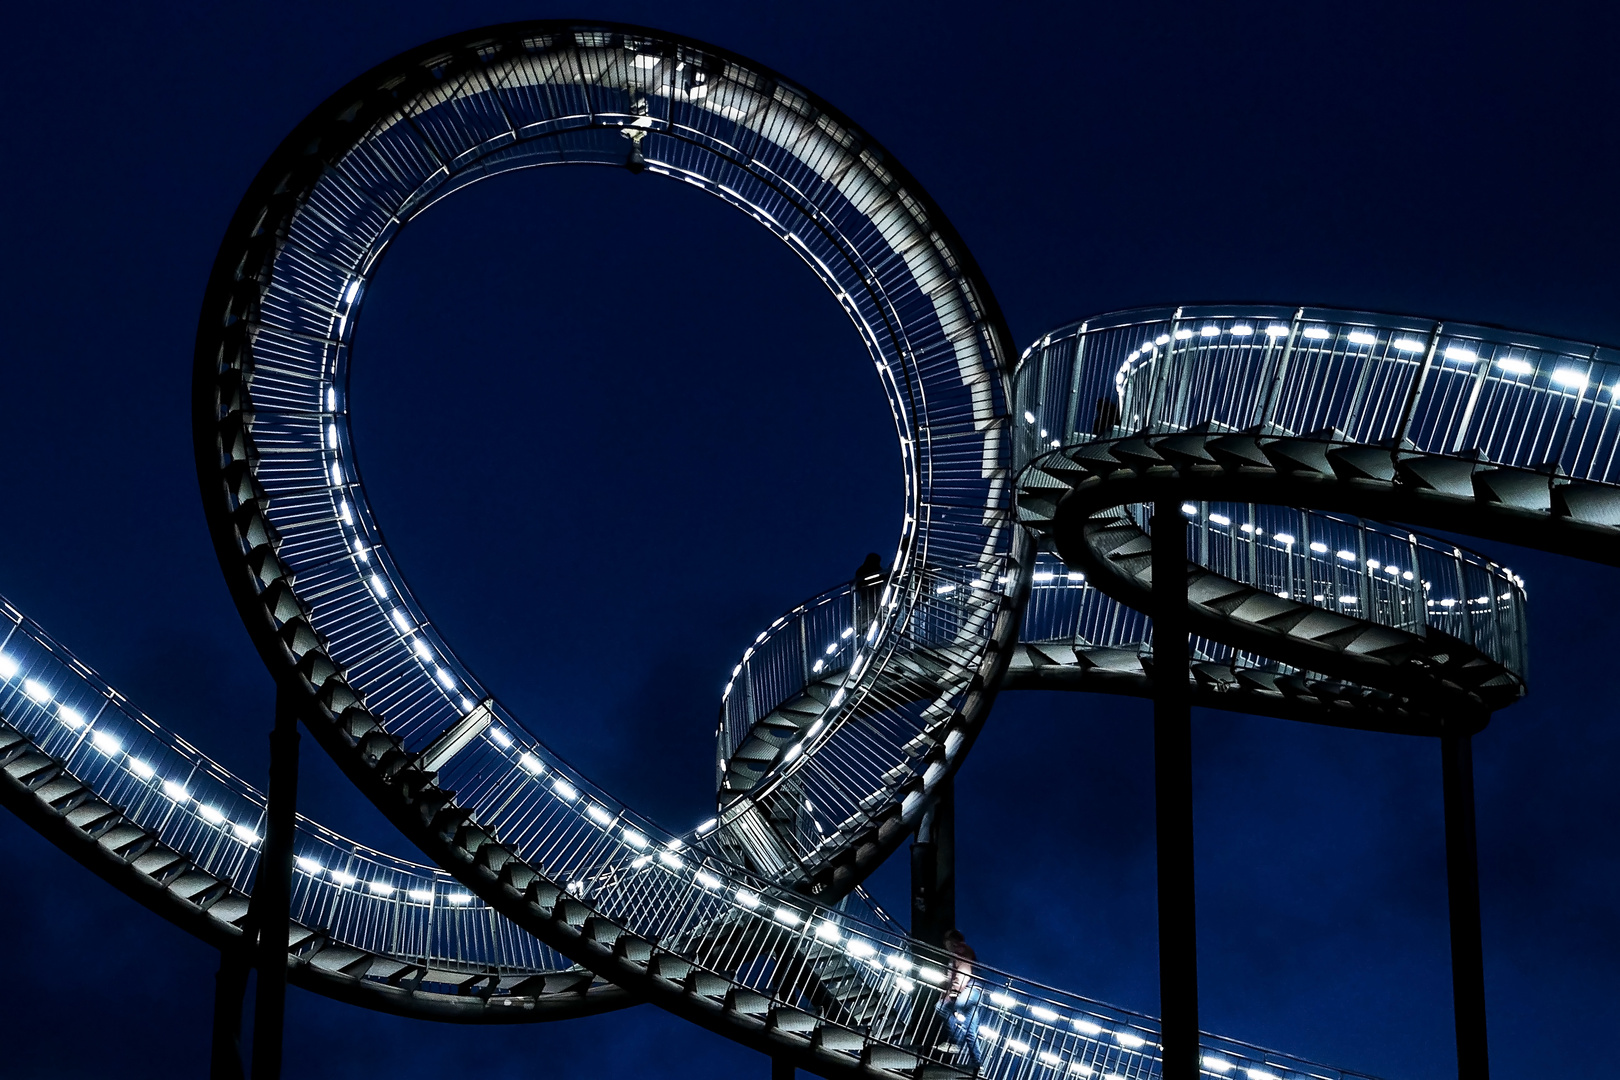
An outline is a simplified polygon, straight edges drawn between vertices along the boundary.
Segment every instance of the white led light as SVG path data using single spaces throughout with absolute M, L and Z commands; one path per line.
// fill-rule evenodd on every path
M 1144 1046 L 1146 1040 L 1142 1037 L 1130 1032 L 1115 1032 L 1115 1038 L 1122 1046 L 1133 1049 L 1137 1049 Z
M 705 821 L 698 826 L 695 831 L 698 836 L 702 836 L 715 829 L 718 825 L 718 821 L 715 817 Z
M 381 896 L 391 896 L 395 890 L 394 887 L 384 882 L 375 880 L 368 883 L 368 890 L 374 894 Z
M 850 627 L 845 629 L 840 636 L 842 639 L 846 639 L 850 637 L 854 634 L 854 628 Z
M 1083 1077 L 1088 1077 L 1092 1075 L 1094 1070 L 1091 1066 L 1083 1063 L 1075 1062 L 1068 1067 L 1071 1074 Z
M 24 693 L 35 702 L 42 704 L 48 704 L 52 699 L 49 690 L 44 684 L 32 679 L 25 679 L 23 685 Z
M 1198 511 L 1198 508 L 1196 504 L 1188 503 L 1182 503 L 1181 510 L 1184 514 L 1191 515 L 1196 515 Z
M 650 854 L 645 854 L 634 858 L 631 862 L 631 866 L 636 869 L 641 869 L 648 865 L 652 860 L 653 856 Z
M 760 899 L 758 895 L 746 889 L 737 889 L 734 894 L 737 902 L 746 908 L 752 909 L 757 907 L 760 903 Z
M 623 830 L 623 838 L 627 844 L 639 850 L 645 850 L 649 843 L 648 838 L 641 833 L 626 826 Z
M 1266 327 L 1265 332 L 1268 337 L 1275 338 L 1284 336 L 1289 333 L 1289 328 L 1281 324 L 1272 324 Z
M 1031 1005 L 1028 1010 L 1031 1015 L 1044 1022 L 1050 1023 L 1056 1021 L 1059 1017 L 1058 1013 L 1042 1006 L 1035 1005 Z
M 611 824 L 614 819 L 614 815 L 603 807 L 593 803 L 586 806 L 586 811 L 588 816 L 599 824 L 606 825 Z
M 1193 331 L 1189 329 L 1184 328 L 1176 331 L 1174 335 L 1175 339 L 1180 340 L 1185 340 L 1190 339 L 1193 335 Z
M 405 615 L 402 609 L 398 608 L 391 609 L 390 615 L 395 624 L 403 632 L 410 632 L 412 628 L 410 621 Z
M 332 879 L 338 884 L 342 886 L 351 886 L 355 884 L 357 880 L 355 876 L 349 874 L 341 871 L 333 870 L 331 874 Z
M 1208 516 L 1210 521 L 1216 524 L 1227 526 L 1231 523 L 1230 518 L 1225 515 L 1216 513 L 1212 513 Z
M 1388 565 L 1384 567 L 1386 573 L 1392 576 L 1399 576 L 1400 572 L 1396 566 L 1392 565 Z
M 1062 1058 L 1056 1054 L 1049 1051 L 1042 1051 L 1036 1056 L 1044 1063 L 1051 1066 L 1055 1066 L 1062 1063 Z
M 664 850 L 658 853 L 658 860 L 665 866 L 672 869 L 678 869 L 683 868 L 684 864 L 680 857 L 672 852 Z
M 183 802 L 189 799 L 189 792 L 185 787 L 173 781 L 163 781 L 162 788 L 165 795 L 174 801 Z
M 1586 375 L 1571 368 L 1559 368 L 1550 374 L 1549 379 L 1554 383 L 1567 388 L 1578 390 L 1584 390 L 1587 386 L 1589 381 Z
M 470 894 L 464 893 L 453 893 L 447 895 L 446 899 L 451 903 L 457 905 L 465 905 L 470 904 L 473 898 Z
M 329 387 L 327 391 L 327 404 L 328 410 L 335 411 L 336 405 L 335 388 Z
M 1338 596 L 1338 602 L 1343 605 L 1354 605 L 1358 603 L 1357 596 L 1346 594 Z
M 322 872 L 324 868 L 318 861 L 300 856 L 295 858 L 295 863 L 298 868 L 309 874 L 318 874 Z
M 1032 581 L 1036 583 L 1050 583 L 1054 578 L 1054 573 L 1049 571 L 1037 572 L 1032 575 Z
M 1019 1054 L 1027 1053 L 1029 1049 L 1029 1045 L 1021 1041 L 1013 1039 L 1008 1039 L 1004 1044 L 1005 1049 L 1010 1053 Z
M 1232 327 L 1230 333 L 1235 336 L 1244 337 L 1250 336 L 1254 333 L 1252 326 L 1240 324 Z
M 60 705 L 57 710 L 57 714 L 59 721 L 72 730 L 78 730 L 83 728 L 86 722 L 82 714 L 77 710 L 68 706 Z
M 1361 345 L 1371 345 L 1376 344 L 1377 340 L 1376 335 L 1365 331 L 1353 331 L 1348 334 L 1348 339 L 1351 343 Z
M 1446 359 L 1458 362 L 1469 363 L 1477 362 L 1478 357 L 1476 353 L 1468 349 L 1457 346 L 1448 346 L 1443 354 Z
M 824 919 L 816 926 L 815 935 L 819 940 L 835 943 L 841 941 L 841 935 L 836 925 L 830 921 Z
M 1413 580 L 1414 575 L 1412 571 L 1408 570 L 1403 572 L 1402 575 L 1403 579 L 1409 581 Z
M 1033 424 L 1036 422 L 1036 418 L 1032 412 L 1026 411 L 1024 413 L 1024 417 L 1027 423 Z
M 936 595 L 947 595 L 956 591 L 957 586 L 952 583 L 948 583 L 935 588 Z
M 921 966 L 919 966 L 917 972 L 918 977 L 923 980 L 936 985 L 942 984 L 946 981 L 947 977 L 945 973 L 937 969 Z
M 1234 1068 L 1234 1064 L 1220 1057 L 1210 1055 L 1203 1055 L 1202 1060 L 1203 1068 L 1215 1073 L 1226 1073 Z
M 978 1029 L 978 1035 L 982 1041 L 994 1045 L 1000 1040 L 1000 1033 L 998 1030 L 986 1027 L 981 1025 Z
M 1098 1025 L 1090 1021 L 1079 1019 L 1072 1020 L 1072 1026 L 1079 1032 L 1085 1035 L 1092 1036 L 1100 1035 L 1103 1029 Z
M 1169 335 L 1165 334 L 1161 334 L 1154 339 L 1154 344 L 1157 345 L 1162 346 L 1168 343 L 1170 339 Z
M 717 890 L 722 886 L 722 881 L 713 875 L 705 871 L 699 870 L 694 875 L 695 880 L 706 889 Z
M 796 759 L 802 753 L 803 749 L 802 744 L 795 744 L 789 747 L 782 757 L 783 762 L 790 762 Z M 841 697 L 842 691 L 836 695 L 833 704 L 836 705 Z
M 1286 546 L 1291 546 L 1296 542 L 1295 537 L 1290 534 L 1282 533 L 1273 533 L 1273 540 Z
M 418 637 L 412 640 L 411 645 L 413 651 L 417 656 L 426 661 L 430 661 L 434 658 L 431 651 L 422 639 Z
M 1381 564 L 1379 560 L 1368 558 L 1366 562 L 1367 567 L 1371 569 L 1376 570 L 1380 568 Z
M 349 504 L 346 499 L 339 501 L 339 507 L 340 515 L 346 524 L 353 525 L 353 516 Z
M 1017 999 L 1005 993 L 993 992 L 989 995 L 991 1002 L 1003 1009 L 1010 1009 L 1015 1007 L 1017 1003 Z
M 540 775 L 544 770 L 542 763 L 533 754 L 526 752 L 520 755 L 518 760 L 519 766 L 532 775 Z
M 555 793 L 566 801 L 571 802 L 578 798 L 578 793 L 576 789 L 564 779 L 559 778 L 554 781 L 552 786 Z
M 379 597 L 388 597 L 388 588 L 386 583 L 380 574 L 373 573 L 370 577 L 370 584 Z
M 1200 328 L 1199 332 L 1202 337 L 1209 338 L 1220 335 L 1220 331 L 1219 327 L 1212 325 L 1207 325 Z
M 884 958 L 885 965 L 894 970 L 903 973 L 909 972 L 912 966 L 911 962 L 902 956 L 895 954 L 890 954 Z
M 1255 533 L 1256 527 L 1251 523 L 1243 523 L 1240 527 L 1241 531 L 1245 533 Z
M 801 921 L 800 917 L 790 909 L 778 907 L 774 913 L 774 918 L 781 924 L 791 927 L 795 927 L 799 925 Z
M 457 689 L 457 684 L 452 674 L 446 669 L 441 667 L 434 673 L 437 680 L 444 688 L 453 692 Z
M 201 817 L 206 821 L 212 824 L 218 824 L 224 821 L 224 815 L 217 809 L 211 805 L 205 804 L 200 804 L 198 810 Z
M 1243 1070 L 1251 1080 L 1279 1080 L 1274 1074 L 1266 1070 L 1249 1067 Z
M 1330 337 L 1330 333 L 1326 328 L 1320 327 L 1309 327 L 1302 330 L 1302 335 L 1307 338 L 1315 340 L 1325 339 Z
M 331 474 L 333 486 L 341 486 L 343 483 L 343 475 L 339 462 L 333 461 L 331 468 Z
M 356 554 L 362 562 L 369 562 L 369 554 L 366 548 L 362 542 L 357 539 L 353 542 L 353 548 Z
M 1426 347 L 1423 341 L 1411 338 L 1398 338 L 1391 341 L 1391 346 L 1398 351 L 1412 353 L 1423 351 Z
M 500 747 L 505 748 L 512 746 L 512 741 L 509 735 L 502 728 L 496 727 L 492 727 L 489 733 L 492 740 Z
M 424 903 L 431 902 L 434 896 L 433 891 L 425 889 L 410 889 L 407 894 L 410 899 L 417 902 Z
M 846 952 L 858 958 L 868 958 L 874 956 L 877 950 L 872 944 L 862 939 L 851 937 L 846 946 Z
M 141 758 L 131 757 L 128 762 L 130 770 L 136 775 L 142 779 L 151 779 L 155 774 L 155 768 Z
M 1310 545 L 1310 550 L 1317 553 L 1325 553 L 1329 550 L 1327 545 L 1321 542 L 1312 542 Z
M 1496 361 L 1497 367 L 1512 374 L 1525 375 L 1533 373 L 1535 367 L 1525 360 L 1516 358 L 1507 358 Z
M 819 658 L 812 667 L 812 673 L 819 673 L 825 665 L 825 661 Z
M 1341 549 L 1335 553 L 1339 559 L 1349 562 L 1355 562 L 1357 558 L 1356 554 L 1350 551 Z
M 258 834 L 251 828 L 242 824 L 236 824 L 232 826 L 232 831 L 236 838 L 246 844 L 251 845 L 259 842 L 260 838 Z
M 895 981 L 896 988 L 902 993 L 909 994 L 915 990 L 916 984 L 911 980 L 904 977 L 897 977 Z
M 9 679 L 15 677 L 19 670 L 19 663 L 11 657 L 0 652 L 0 678 Z

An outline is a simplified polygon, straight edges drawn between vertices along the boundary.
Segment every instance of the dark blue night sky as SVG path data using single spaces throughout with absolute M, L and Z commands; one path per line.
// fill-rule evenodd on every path
M 1605 7 L 1234 6 L 682 5 L 615 1 L 592 9 L 489 3 L 10 7 L 4 19 L 0 471 L 10 520 L 0 532 L 0 590 L 149 712 L 243 775 L 263 781 L 273 694 L 218 573 L 197 494 L 188 415 L 192 345 L 203 286 L 225 225 L 249 181 L 292 125 L 345 81 L 410 46 L 476 25 L 550 15 L 637 22 L 710 41 L 774 67 L 833 103 L 884 142 L 931 191 L 980 261 L 1021 346 L 1066 319 L 1148 303 L 1242 298 L 1416 312 L 1620 342 L 1620 93 L 1611 52 L 1620 26 Z M 394 552 L 444 636 L 531 728 L 609 790 L 677 830 L 709 816 L 718 691 L 741 650 L 779 612 L 852 574 L 867 550 L 893 551 L 902 506 L 891 420 L 860 340 L 810 272 L 760 227 L 690 188 L 614 169 L 537 170 L 487 182 L 433 209 L 403 235 L 376 280 L 358 336 L 352 397 L 359 461 Z M 1437 745 L 1201 710 L 1194 718 L 1203 1026 L 1334 1065 L 1407 1080 L 1454 1076 Z M 1475 739 L 1489 1020 L 1496 1076 L 1611 1075 L 1620 992 L 1620 745 L 1613 681 L 1620 571 L 1476 542 L 1528 580 L 1532 628 L 1531 694 Z M 986 963 L 1132 1009 L 1157 1010 L 1150 721 L 1147 704 L 1108 696 L 1006 694 L 958 780 L 960 923 Z M 0 1073 L 18 1077 L 203 1076 L 216 955 L 103 883 L 7 815 L 0 814 L 0 907 L 7 952 Z M 648 1007 L 580 1022 L 480 1031 L 377 1016 L 292 990 L 286 1075 L 766 1076 L 765 1059 Z M 384 849 L 410 850 L 306 739 L 302 806 L 319 820 Z M 905 916 L 903 858 L 874 879 L 878 898 Z

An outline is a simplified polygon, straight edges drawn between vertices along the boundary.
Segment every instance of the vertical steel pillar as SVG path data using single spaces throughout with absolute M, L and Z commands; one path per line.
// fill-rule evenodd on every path
M 1458 1073 L 1460 1080 L 1488 1080 L 1489 1073 L 1473 781 L 1470 734 L 1442 734 L 1441 739 L 1447 875 Z
M 1199 1080 L 1199 1037 L 1194 870 L 1186 524 L 1177 500 L 1155 502 L 1151 530 L 1156 827 L 1163 1080 Z
M 258 977 L 256 986 L 252 1048 L 252 1080 L 279 1080 L 282 1059 L 290 897 L 297 793 L 299 735 L 296 716 L 288 696 L 278 689 L 275 722 L 270 738 L 271 757 L 269 777 L 266 834 L 253 895 L 256 908 Z
M 236 948 L 221 950 L 221 963 L 215 977 L 215 995 L 209 1080 L 244 1080 L 241 1046 L 242 1012 L 249 966 L 247 953 L 252 944 L 245 942 Z
M 942 945 L 944 933 L 955 926 L 954 823 L 954 780 L 948 780 L 940 788 L 935 804 L 923 816 L 911 845 L 911 935 L 935 947 Z

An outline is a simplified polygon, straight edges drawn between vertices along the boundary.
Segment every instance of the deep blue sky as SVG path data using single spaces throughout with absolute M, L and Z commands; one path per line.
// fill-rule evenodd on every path
M 1408 310 L 1619 342 L 1615 21 L 1600 8 L 1125 4 L 1012 11 L 987 4 L 682 5 L 614 2 L 589 9 L 493 3 L 8 7 L 0 82 L 7 166 L 0 178 L 0 470 L 10 519 L 0 533 L 0 589 L 151 712 L 245 775 L 262 777 L 272 694 L 219 578 L 196 495 L 187 412 L 192 340 L 203 285 L 226 220 L 267 154 L 308 110 L 363 69 L 424 40 L 480 24 L 559 14 L 640 22 L 712 41 L 775 67 L 845 110 L 897 154 L 943 206 L 981 262 L 1022 345 L 1061 320 L 1139 303 L 1246 298 Z M 383 267 L 359 332 L 353 400 L 360 460 L 384 528 L 426 608 L 479 675 L 560 751 L 631 803 L 683 828 L 709 806 L 717 691 L 740 650 L 771 617 L 894 545 L 901 497 L 887 410 L 855 334 L 810 273 L 752 222 L 691 190 L 651 177 L 574 169 L 508 177 L 461 194 L 411 226 Z M 1420 1080 L 1453 1072 L 1437 750 L 1434 744 L 1206 712 L 1195 720 L 1201 962 L 1205 1027 L 1353 1069 Z M 1620 991 L 1620 805 L 1612 664 L 1620 572 L 1482 544 L 1529 580 L 1533 693 L 1476 740 L 1489 1019 L 1498 1077 L 1611 1073 Z M 1145 705 L 1103 696 L 1007 695 L 960 777 L 960 922 L 986 962 L 1128 1007 L 1155 1009 L 1149 724 Z M 202 1076 L 215 957 L 0 814 L 0 893 L 9 971 L 1 995 L 9 1076 Z M 530 1029 L 463 1030 L 375 1016 L 294 991 L 287 1074 L 765 1076 L 765 1061 L 651 1009 Z M 405 847 L 306 741 L 304 807 L 332 825 L 399 851 Z M 903 912 L 904 870 L 880 873 L 878 893 Z

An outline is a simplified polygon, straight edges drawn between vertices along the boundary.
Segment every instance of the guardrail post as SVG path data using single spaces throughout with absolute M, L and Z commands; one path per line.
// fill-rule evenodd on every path
M 1155 502 L 1151 529 L 1155 775 L 1159 952 L 1163 1080 L 1199 1080 L 1199 1039 L 1193 831 L 1188 594 L 1187 581 L 1186 524 L 1177 499 Z
M 279 1080 L 282 1061 L 289 917 L 298 772 L 298 721 L 288 696 L 278 689 L 274 727 L 270 736 L 270 761 L 265 838 L 253 897 L 258 934 L 256 964 L 258 972 L 255 994 L 251 1075 L 254 1080 Z
M 940 786 L 935 804 L 923 815 L 911 845 L 911 935 L 935 947 L 942 946 L 944 933 L 955 926 L 954 853 L 954 780 L 948 780 Z
M 1450 933 L 1458 1070 L 1459 1080 L 1488 1080 L 1489 1072 L 1473 780 L 1470 734 L 1446 734 L 1440 737 L 1441 746 Z

